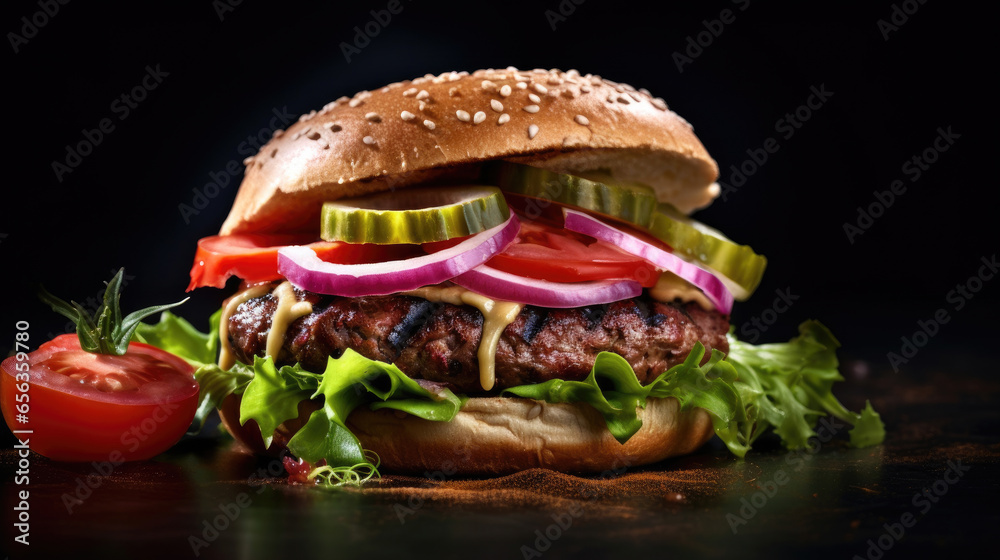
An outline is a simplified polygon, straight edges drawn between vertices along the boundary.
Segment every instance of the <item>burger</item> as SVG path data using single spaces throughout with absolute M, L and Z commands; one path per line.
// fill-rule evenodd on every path
M 228 277 L 240 277 L 240 286 L 215 317 L 220 348 L 218 363 L 198 370 L 204 395 L 220 407 L 221 422 L 243 445 L 261 454 L 287 452 L 318 469 L 378 468 L 391 471 L 496 474 L 538 467 L 568 472 L 592 472 L 651 463 L 695 451 L 717 433 L 738 456 L 769 426 L 792 444 L 804 443 L 822 407 L 801 391 L 778 391 L 802 380 L 804 363 L 836 369 L 835 340 L 819 323 L 805 324 L 786 364 L 769 363 L 729 335 L 732 300 L 748 298 L 760 281 L 766 259 L 686 215 L 709 204 L 718 193 L 718 167 L 695 135 L 692 126 L 646 90 L 575 71 L 506 69 L 430 75 L 343 97 L 305 115 L 246 160 L 246 174 L 219 234 L 200 240 L 189 287 L 226 287 Z M 871 424 L 870 413 L 853 414 L 852 424 Z M 819 394 L 828 393 L 831 376 L 821 376 Z

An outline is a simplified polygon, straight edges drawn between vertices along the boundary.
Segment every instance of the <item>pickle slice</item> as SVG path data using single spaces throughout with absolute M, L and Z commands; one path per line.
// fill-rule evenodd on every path
M 649 230 L 654 235 L 672 247 L 675 253 L 687 260 L 700 262 L 717 274 L 737 300 L 745 301 L 758 286 L 762 278 L 767 262 L 764 256 L 756 254 L 749 246 L 736 244 L 728 239 L 720 232 L 685 215 L 670 204 L 661 203 L 654 214 Z
M 493 186 L 470 185 L 451 187 L 413 188 L 324 203 L 321 215 L 321 239 L 328 241 L 342 241 L 350 243 L 397 244 L 418 244 L 441 241 L 476 234 L 502 224 L 509 218 L 510 213 L 501 191 Z
M 483 182 L 497 185 L 505 191 L 531 197 L 577 207 L 610 217 L 646 227 L 650 224 L 656 205 L 656 197 L 652 188 L 641 184 L 616 181 L 604 173 L 588 173 L 586 177 L 563 174 L 529 166 L 505 162 L 487 164 L 483 172 Z

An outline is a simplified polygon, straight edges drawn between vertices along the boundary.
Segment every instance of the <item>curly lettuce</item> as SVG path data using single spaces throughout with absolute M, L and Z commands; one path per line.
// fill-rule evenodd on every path
M 820 322 L 808 321 L 799 326 L 799 335 L 786 343 L 756 345 L 740 342 L 730 331 L 728 355 L 714 349 L 704 365 L 705 348 L 698 343 L 686 359 L 643 386 L 628 363 L 621 355 L 600 352 L 588 377 L 582 381 L 555 380 L 505 389 L 504 394 L 553 402 L 583 402 L 601 412 L 613 437 L 623 444 L 642 427 L 636 408 L 645 406 L 649 398 L 677 398 L 684 410 L 696 407 L 708 411 L 716 433 L 735 456 L 744 457 L 759 436 L 772 429 L 790 450 L 807 446 L 819 419 L 828 413 L 851 425 L 850 445 L 860 447 L 880 444 L 886 435 L 882 421 L 869 402 L 859 414 L 846 409 L 831 392 L 835 382 L 842 381 L 835 352 L 840 344 Z M 433 421 L 451 421 L 461 408 L 465 398 L 445 389 L 413 380 L 392 364 L 370 360 L 349 349 L 338 359 L 330 358 L 323 372 L 309 372 L 298 365 L 277 367 L 270 358 L 256 358 L 252 367 L 239 364 L 225 371 L 213 363 L 218 350 L 218 313 L 212 316 L 210 333 L 204 335 L 182 319 L 165 311 L 157 325 L 140 325 L 134 338 L 177 354 L 195 365 L 202 390 L 196 426 L 230 393 L 242 394 L 240 422 L 257 421 L 265 442 L 270 443 L 275 427 L 298 416 L 298 402 L 311 398 L 320 406 L 287 444 L 291 453 L 312 463 L 324 460 L 330 468 L 375 470 L 373 460 L 344 422 L 356 407 L 391 408 Z

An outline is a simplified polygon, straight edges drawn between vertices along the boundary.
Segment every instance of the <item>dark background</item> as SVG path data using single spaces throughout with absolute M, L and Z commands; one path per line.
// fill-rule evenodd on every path
M 32 347 L 68 329 L 65 320 L 37 302 L 28 287 L 40 281 L 53 293 L 89 304 L 117 268 L 126 267 L 125 311 L 182 299 L 197 239 L 217 232 L 231 205 L 241 175 L 230 176 L 225 169 L 249 155 L 245 140 L 269 129 L 274 112 L 305 113 L 341 96 L 429 73 L 495 67 L 576 69 L 648 89 L 690 122 L 722 170 L 722 181 L 732 185 L 731 165 L 740 166 L 771 137 L 781 146 L 742 185 L 696 217 L 769 257 L 769 269 L 757 294 L 732 313 L 737 330 L 754 320 L 774 319 L 758 342 L 788 340 L 801 320 L 819 318 L 837 334 L 857 392 L 894 391 L 931 370 L 946 372 L 935 379 L 981 373 L 995 347 L 998 281 L 989 281 L 959 310 L 950 290 L 969 281 L 997 249 L 994 154 L 982 139 L 995 120 L 995 36 L 986 14 L 941 0 L 821 4 L 712 1 L 685 6 L 603 0 L 443 4 L 402 0 L 403 9 L 348 61 L 342 50 L 388 1 L 317 3 L 243 1 L 238 6 L 208 1 L 107 6 L 73 1 L 46 18 L 38 2 L 4 2 L 0 17 L 7 40 L 3 50 L 5 195 L 0 207 L 0 260 L 3 264 L 0 352 L 12 348 L 16 321 L 29 321 Z M 908 189 L 852 243 L 843 229 L 898 178 Z M 949 318 L 899 372 L 894 372 L 888 357 L 941 308 Z M 60 182 L 51 166 L 108 117 L 115 126 Z M 199 289 L 178 312 L 202 329 L 230 290 Z M 961 136 L 914 182 L 903 164 L 932 145 L 941 127 Z M 812 87 L 834 93 L 788 139 L 775 127 L 809 99 Z M 168 74 L 125 118 L 115 100 L 141 83 L 149 66 Z M 231 179 L 198 213 L 185 219 L 178 205 L 193 205 L 213 175 Z M 777 289 L 798 297 L 786 312 L 771 315 Z M 676 56 L 700 38 L 703 44 L 679 70 Z M 897 28 L 885 36 L 877 21 L 891 22 L 895 11 Z M 720 25 L 717 21 L 727 8 L 736 20 Z M 21 18 L 43 22 L 33 33 Z M 11 47 L 12 32 L 28 40 Z

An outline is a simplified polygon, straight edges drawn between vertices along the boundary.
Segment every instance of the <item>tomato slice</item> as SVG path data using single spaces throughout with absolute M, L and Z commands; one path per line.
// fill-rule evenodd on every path
M 181 358 L 149 345 L 133 342 L 123 356 L 96 354 L 83 351 L 75 334 L 57 336 L 30 354 L 20 353 L 0 363 L 0 403 L 5 421 L 12 430 L 32 430 L 28 435 L 17 434 L 35 451 L 51 459 L 69 461 L 123 461 L 148 459 L 166 450 L 179 440 L 189 427 L 197 409 L 199 387 L 193 376 L 194 368 Z M 21 410 L 28 422 L 20 421 Z
M 523 219 L 518 237 L 512 245 L 488 261 L 488 266 L 517 275 L 556 282 L 577 282 L 597 280 L 624 279 L 637 280 L 643 287 L 651 287 L 655 285 L 659 275 L 654 266 L 642 258 L 627 253 L 610 244 L 545 223 Z
M 191 281 L 186 291 L 205 286 L 224 288 L 229 277 L 236 276 L 250 283 L 263 282 L 281 279 L 277 266 L 277 255 L 280 248 L 291 245 L 306 245 L 313 249 L 322 260 L 346 264 L 353 264 L 391 260 L 422 254 L 419 248 L 397 245 L 373 245 L 318 241 L 315 236 L 294 234 L 239 234 L 235 235 L 205 237 L 198 241 L 198 248 L 190 274 Z

